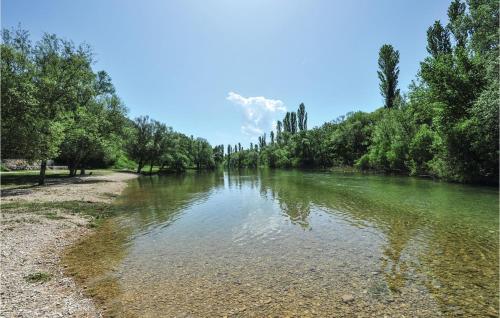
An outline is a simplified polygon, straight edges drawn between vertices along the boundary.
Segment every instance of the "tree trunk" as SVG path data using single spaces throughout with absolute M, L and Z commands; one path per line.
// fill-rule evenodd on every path
M 137 169 L 137 173 L 140 174 L 142 169 L 142 164 L 141 161 L 138 165 Z
M 41 163 L 39 178 L 39 180 L 38 184 L 40 185 L 44 185 L 45 183 L 45 176 L 46 172 L 47 160 L 42 160 Z
M 85 175 L 85 168 L 83 167 L 81 167 L 80 171 L 80 175 L 83 175 L 81 176 Z
M 150 166 L 149 175 L 152 175 L 153 164 L 151 162 Z

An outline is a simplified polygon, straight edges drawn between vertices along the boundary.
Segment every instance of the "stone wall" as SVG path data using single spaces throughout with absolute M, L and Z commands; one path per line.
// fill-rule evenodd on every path
M 25 159 L 4 159 L 0 161 L 2 162 L 3 166 L 10 170 L 39 170 L 40 168 L 40 161 L 29 161 Z M 54 164 L 53 160 L 48 160 L 47 165 L 49 168 Z

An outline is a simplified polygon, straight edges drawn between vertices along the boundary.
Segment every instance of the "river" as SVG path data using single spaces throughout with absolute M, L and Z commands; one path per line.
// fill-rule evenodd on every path
M 181 175 L 144 177 L 131 181 L 124 193 L 116 202 L 117 216 L 108 220 L 92 235 L 71 249 L 63 261 L 101 306 L 106 315 L 124 317 L 262 317 L 266 316 L 287 317 L 385 317 L 415 317 L 453 316 L 498 317 L 499 295 L 499 207 L 497 188 L 453 184 L 406 177 L 320 172 L 269 170 L 190 173 Z

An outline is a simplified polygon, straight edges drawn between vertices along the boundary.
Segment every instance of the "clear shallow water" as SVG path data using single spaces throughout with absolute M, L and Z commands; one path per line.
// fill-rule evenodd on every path
M 475 187 L 402 177 L 312 172 L 262 170 L 241 172 L 190 173 L 182 176 L 144 177 L 133 181 L 118 201 L 119 217 L 110 220 L 92 236 L 69 252 L 73 255 L 70 267 L 110 316 L 138 317 L 279 316 L 422 316 L 498 316 L 499 274 L 498 192 L 496 188 Z M 355 298 L 346 304 L 341 298 L 348 294 Z

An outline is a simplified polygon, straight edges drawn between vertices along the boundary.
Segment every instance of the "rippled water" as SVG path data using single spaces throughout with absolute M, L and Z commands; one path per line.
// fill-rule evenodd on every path
M 118 202 L 120 215 L 104 224 L 94 235 L 70 250 L 66 263 L 110 316 L 136 317 L 287 316 L 399 316 L 413 317 L 450 316 L 498 317 L 499 277 L 498 189 L 494 188 L 465 186 L 410 178 L 336 173 L 262 170 L 241 172 L 190 173 L 181 176 L 143 177 L 133 181 Z M 352 302 L 343 298 L 353 296 Z

